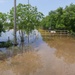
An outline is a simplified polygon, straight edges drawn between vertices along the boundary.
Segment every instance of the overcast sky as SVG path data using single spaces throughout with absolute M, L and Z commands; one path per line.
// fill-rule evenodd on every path
M 29 0 L 30 2 L 31 5 L 33 6 L 37 6 L 38 10 L 39 11 L 43 13 L 45 15 L 47 15 L 49 11 L 54 10 L 55 10 L 59 7 L 61 7 L 65 8 L 66 5 L 70 5 L 71 3 L 75 4 L 75 0 Z M 14 0 L 0 0 L 0 12 L 6 13 L 10 11 L 9 10 L 14 6 Z M 28 0 L 21 0 L 17 0 L 17 4 L 20 3 L 27 4 L 27 2 Z

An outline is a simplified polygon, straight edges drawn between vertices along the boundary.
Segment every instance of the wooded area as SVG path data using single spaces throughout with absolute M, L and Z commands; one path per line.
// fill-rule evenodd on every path
M 16 18 L 17 32 L 18 30 L 20 34 L 22 34 L 21 38 L 23 42 L 23 36 L 24 32 L 29 35 L 30 32 L 36 28 L 36 29 L 40 27 L 41 28 L 49 30 L 67 30 L 72 33 L 74 33 L 75 31 L 75 5 L 73 4 L 69 4 L 71 5 L 64 7 L 66 8 L 59 7 L 58 9 L 48 12 L 50 13 L 46 16 L 43 15 L 43 13 L 38 11 L 37 8 L 38 7 L 34 7 L 29 4 L 25 5 L 27 4 L 21 4 L 21 3 L 17 5 L 16 10 L 17 8 L 16 13 Z M 4 32 L 5 30 L 9 30 L 14 28 L 14 15 L 13 17 L 14 11 L 14 7 L 12 7 L 12 8 L 8 13 L 4 13 L 0 12 L 0 35 L 2 31 Z
M 44 18 L 41 23 L 41 24 L 43 28 L 44 29 L 48 29 L 57 30 L 61 30 L 59 29 L 63 30 L 67 30 L 71 32 L 71 33 L 74 32 L 75 32 L 75 5 L 74 4 L 70 4 L 70 5 L 65 7 L 65 8 L 60 7 L 57 9 L 53 11 L 50 11 L 48 15 L 49 16 L 44 17 Z

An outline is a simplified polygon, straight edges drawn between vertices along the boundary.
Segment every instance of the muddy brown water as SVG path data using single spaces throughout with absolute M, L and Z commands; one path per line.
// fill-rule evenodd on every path
M 15 56 L 4 61 L 0 61 L 0 75 L 75 75 L 75 39 L 71 37 L 45 37 L 41 38 L 43 37 L 39 37 L 37 41 L 33 44 L 37 50 L 31 51 L 26 52 L 22 54 L 19 54 Z

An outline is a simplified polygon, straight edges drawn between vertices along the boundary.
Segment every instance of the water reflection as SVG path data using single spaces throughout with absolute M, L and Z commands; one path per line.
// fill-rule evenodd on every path
M 28 51 L 24 53 L 24 52 L 21 54 L 17 53 L 17 55 L 13 56 L 15 57 L 9 58 L 6 60 L 0 62 L 0 75 L 75 75 L 75 45 L 74 47 L 75 43 L 75 40 L 73 38 L 69 37 L 52 37 L 54 36 L 50 37 L 48 34 L 46 38 L 46 36 L 44 37 L 43 35 L 43 41 L 41 35 L 36 42 L 35 40 L 35 42 L 32 46 L 34 45 L 35 47 L 33 48 L 37 47 L 38 49 L 38 51 L 32 50 L 33 51 Z
M 47 42 L 45 43 L 48 43 L 49 46 L 55 48 L 56 49 L 55 53 L 56 57 L 60 58 L 64 58 L 62 59 L 67 63 L 75 63 L 75 39 L 71 37 L 64 37 L 60 36 L 62 37 L 55 37 L 45 38 L 43 39 Z
M 6 75 L 10 73 L 10 75 L 28 75 L 32 74 L 33 75 L 37 70 L 42 68 L 40 57 L 36 52 L 27 52 L 25 53 L 16 55 L 16 56 L 10 59 L 9 60 L 9 61 L 4 62 L 0 62 L 0 75 Z

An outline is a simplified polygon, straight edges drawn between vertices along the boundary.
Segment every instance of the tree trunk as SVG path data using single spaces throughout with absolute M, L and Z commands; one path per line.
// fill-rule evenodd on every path
M 17 40 L 16 33 L 16 0 L 14 0 L 14 46 L 18 45 L 17 44 Z
M 28 45 L 29 43 L 29 32 L 28 34 Z

